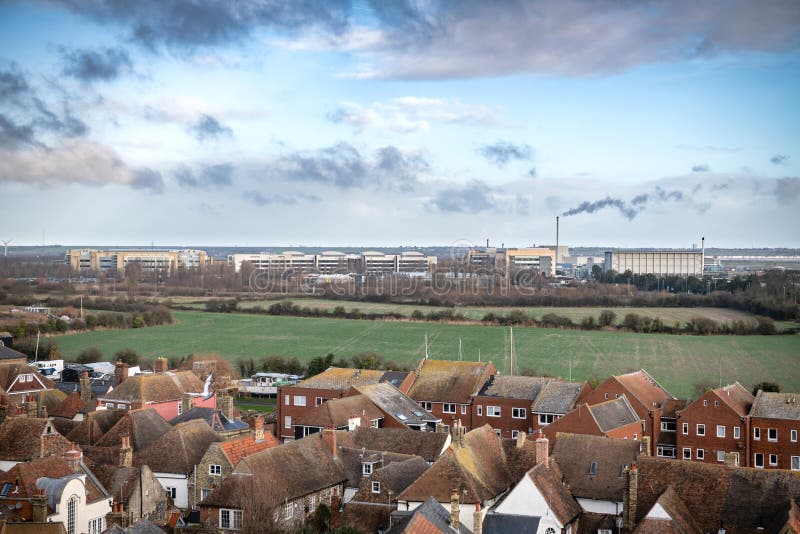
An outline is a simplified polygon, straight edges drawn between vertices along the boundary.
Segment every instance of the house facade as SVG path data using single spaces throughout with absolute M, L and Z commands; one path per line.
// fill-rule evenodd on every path
M 782 469 L 796 471 L 800 471 L 800 404 L 796 393 L 778 393 L 758 391 L 751 408 L 748 419 L 749 450 L 748 459 L 750 467 L 768 469 Z

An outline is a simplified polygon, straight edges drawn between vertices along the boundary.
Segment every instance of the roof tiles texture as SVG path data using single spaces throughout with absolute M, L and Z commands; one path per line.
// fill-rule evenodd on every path
M 745 417 L 748 413 L 754 401 L 753 395 L 738 382 L 734 383 L 714 390 L 717 395 L 727 404 L 741 417 Z
M 120 445 L 122 436 L 129 436 L 134 450 L 141 450 L 171 430 L 172 426 L 166 421 L 152 408 L 145 408 L 123 412 L 116 412 L 122 416 L 95 444 L 106 447 Z
M 759 391 L 753 402 L 750 412 L 750 416 L 768 418 L 800 420 L 800 403 L 796 393 L 779 393 Z
M 701 534 L 703 532 L 697 524 L 686 506 L 671 486 L 657 499 L 657 504 L 669 515 L 671 519 L 654 518 L 647 518 L 638 525 L 634 530 L 634 534 L 665 534 L 669 533 L 682 534 Z
M 626 397 L 623 395 L 618 398 L 587 407 L 592 414 L 599 427 L 602 432 L 608 432 L 614 429 L 640 421 L 639 417 L 633 409 Z
M 362 448 L 375 451 L 389 451 L 404 454 L 420 456 L 429 462 L 434 462 L 440 455 L 451 438 L 448 433 L 423 432 L 407 429 L 396 429 L 360 427 L 353 432 L 337 432 L 337 440 L 340 445 L 355 448 Z
M 615 378 L 637 399 L 646 407 L 650 408 L 655 407 L 659 407 L 668 399 L 676 398 L 668 392 L 648 373 L 641 368 L 639 371 L 621 375 L 616 375 Z
M 385 371 L 331 367 L 320 373 L 297 383 L 297 387 L 320 389 L 330 389 L 346 391 L 353 386 L 375 384 L 380 381 Z
M 219 446 L 234 468 L 239 462 L 243 458 L 270 448 L 276 447 L 278 444 L 275 438 L 272 434 L 265 433 L 265 439 L 257 443 L 253 436 L 249 435 L 226 441 L 220 443 Z
M 484 384 L 481 388 L 478 394 L 479 396 L 490 397 L 535 400 L 541 391 L 549 382 L 553 381 L 553 378 L 539 377 L 517 376 L 492 375 Z
M 134 462 L 138 465 L 148 465 L 154 472 L 173 473 L 188 473 L 199 463 L 211 444 L 222 440 L 203 420 L 193 420 L 176 426 L 159 438 L 143 449 L 134 453 Z
M 492 363 L 437 360 L 428 359 L 423 361 L 419 369 L 417 377 L 409 392 L 409 396 L 416 401 L 443 402 L 451 402 L 465 404 L 469 403 L 471 396 L 477 393 L 483 383 L 488 371 L 494 370 Z
M 394 386 L 386 382 L 364 386 L 356 386 L 354 389 L 370 399 L 378 408 L 388 415 L 406 425 L 421 425 L 434 424 L 440 420 Z
M 557 461 L 551 461 L 546 465 L 542 463 L 533 467 L 527 475 L 547 501 L 548 506 L 562 525 L 566 525 L 571 522 L 581 513 L 582 509 L 570 491 L 565 482 Z
M 21 417 L 7 418 L 0 426 L 0 460 L 25 462 L 36 459 L 53 451 L 70 449 L 70 442 L 55 430 L 54 426 L 46 419 Z M 43 436 L 49 427 L 50 431 L 45 440 L 43 451 Z
M 144 404 L 150 402 L 157 403 L 178 400 L 182 398 L 183 393 L 201 393 L 204 389 L 204 383 L 191 371 L 180 371 L 166 374 L 140 375 L 129 377 L 121 384 L 106 395 L 102 396 L 100 400 L 110 400 Z
M 532 413 L 561 414 L 565 414 L 571 410 L 575 404 L 584 386 L 585 383 L 554 380 L 549 382 L 544 386 L 534 402 L 531 409 Z

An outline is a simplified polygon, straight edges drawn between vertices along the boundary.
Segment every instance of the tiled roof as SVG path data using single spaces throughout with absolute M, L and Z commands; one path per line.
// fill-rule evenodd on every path
M 367 370 L 346 368 L 330 367 L 323 372 L 299 382 L 295 385 L 298 387 L 320 389 L 331 389 L 345 391 L 356 385 L 378 384 L 385 372 L 376 370 Z
M 0 388 L 6 391 L 10 394 L 16 391 L 34 389 L 41 387 L 43 389 L 54 389 L 55 385 L 53 381 L 41 374 L 36 367 L 32 367 L 26 363 L 7 364 L 0 364 Z M 36 381 L 35 388 L 33 382 L 21 383 L 13 384 L 18 375 L 33 375 Z M 11 391 L 12 384 L 15 385 Z
M 800 420 L 800 402 L 798 402 L 798 395 L 794 393 L 785 393 L 765 392 L 760 390 L 754 400 L 750 412 L 750 417 L 757 417 L 783 419 Z
M 666 399 L 674 399 L 675 397 L 668 392 L 650 375 L 645 370 L 641 369 L 638 371 L 621 375 L 615 375 L 615 377 L 629 392 L 647 408 L 660 407 Z
M 349 527 L 361 533 L 371 533 L 384 532 L 389 524 L 391 514 L 395 510 L 394 505 L 385 504 L 381 505 L 370 502 L 357 502 L 352 500 L 347 503 L 340 523 L 342 527 Z
M 102 533 L 105 534 L 163 534 L 165 531 L 152 522 L 146 519 L 140 519 L 128 527 L 123 528 L 118 525 L 114 525 Z
M 253 436 L 249 435 L 222 442 L 218 445 L 228 459 L 233 467 L 237 465 L 241 459 L 261 451 L 277 446 L 278 444 L 274 436 L 269 433 L 265 433 L 265 439 L 260 442 L 256 442 Z
M 48 522 L 44 523 L 35 523 L 26 522 L 22 523 L 7 523 L 2 527 L 0 529 L 0 534 L 64 534 L 66 531 L 63 523 L 52 523 Z
M 571 522 L 581 513 L 582 509 L 566 485 L 557 461 L 552 460 L 546 466 L 543 462 L 531 468 L 527 475 L 537 488 L 546 501 L 549 508 L 563 526 Z
M 56 431 L 53 425 L 46 419 L 22 417 L 13 417 L 5 420 L 0 426 L 0 460 L 25 462 L 39 458 L 41 454 L 42 436 L 49 427 L 51 436 L 47 439 L 58 441 L 65 449 L 69 448 L 69 441 Z
M 66 396 L 66 397 L 61 403 L 52 410 L 48 410 L 48 415 L 56 417 L 71 419 L 80 412 L 87 405 L 81 399 L 80 392 L 74 392 Z
M 165 434 L 140 451 L 134 453 L 134 464 L 139 465 L 148 465 L 154 472 L 171 473 L 188 473 L 199 463 L 211 444 L 223 440 L 204 421 L 194 420 L 184 423 L 178 424 Z
M 93 445 L 103 438 L 105 434 L 115 426 L 125 413 L 118 410 L 101 410 L 87 413 L 82 422 L 66 436 L 70 441 L 81 445 Z
M 95 445 L 108 447 L 120 445 L 122 436 L 131 436 L 131 444 L 134 450 L 143 449 L 171 430 L 172 426 L 167 422 L 153 408 L 143 408 L 145 409 L 132 410 L 124 412 L 117 412 L 121 416 L 113 426 L 97 441 Z
M 483 383 L 484 377 L 491 364 L 484 362 L 475 362 L 436 360 L 429 359 L 422 362 L 415 381 L 409 392 L 409 396 L 416 401 L 449 402 L 465 404 L 469 403 L 471 396 L 477 393 Z
M 666 399 L 662 407 L 661 417 L 676 418 L 678 412 L 684 409 L 689 403 L 689 401 L 685 399 Z
M 505 534 L 513 532 L 515 534 L 537 534 L 540 520 L 540 518 L 535 516 L 504 514 L 495 514 L 489 513 L 484 518 L 482 525 L 482 530 L 484 534 Z
M 532 413 L 559 414 L 564 414 L 570 411 L 575 404 L 584 386 L 584 383 L 552 380 L 544 386 L 534 402 L 531 409 Z
M 382 478 L 394 495 L 398 495 L 404 490 L 428 469 L 429 465 L 425 460 L 418 456 L 413 456 L 404 461 L 394 462 L 387 465 L 376 470 Z
M 650 515 L 652 508 L 644 520 L 635 529 L 633 534 L 660 534 L 664 533 L 687 534 L 703 534 L 701 530 L 693 518 L 686 506 L 670 485 L 658 499 L 656 503 L 671 519 L 664 519 L 660 510 L 657 514 Z
M 179 371 L 164 374 L 138 375 L 126 378 L 124 382 L 115 388 L 109 393 L 100 397 L 101 401 L 107 400 L 114 401 L 137 402 L 145 403 L 150 402 L 163 402 L 180 400 L 183 393 L 202 393 L 204 389 L 204 383 L 191 371 Z
M 641 420 L 631 406 L 624 394 L 617 398 L 587 407 L 590 411 L 602 432 L 606 432 Z
M 451 524 L 449 512 L 442 507 L 433 497 L 428 497 L 420 506 L 410 513 L 408 520 L 388 530 L 385 534 L 452 534 L 454 530 Z M 463 524 L 459 523 L 458 532 L 464 534 L 471 533 Z
M 491 375 L 486 381 L 479 391 L 478 396 L 503 398 L 535 400 L 545 385 L 553 380 L 552 378 L 540 377 Z
M 70 466 L 67 460 L 59 456 L 48 457 L 17 464 L 4 473 L 0 473 L 0 486 L 6 482 L 14 484 L 19 483 L 19 491 L 17 496 L 21 498 L 28 498 L 34 495 L 37 489 L 37 482 L 44 478 L 57 479 L 77 474 L 86 475 L 87 501 L 91 503 L 108 497 L 108 493 L 86 464 L 80 462 L 77 471 Z
M 640 453 L 640 442 L 606 437 L 566 433 L 558 433 L 552 453 L 575 497 L 604 500 L 622 501 L 625 486 L 624 467 L 634 464 Z
M 727 534 L 753 533 L 758 526 L 763 526 L 765 532 L 778 532 L 787 520 L 791 501 L 800 498 L 800 474 L 791 471 L 742 468 L 733 468 L 722 465 L 680 461 L 641 456 L 638 461 L 637 524 L 641 522 L 665 491 L 671 486 L 703 532 L 717 532 L 722 520 Z
M 366 386 L 356 386 L 354 389 L 367 397 L 386 414 L 405 425 L 410 426 L 433 426 L 441 420 L 418 405 L 419 404 L 403 393 L 396 387 L 388 383 L 385 382 Z
M 408 429 L 396 429 L 360 427 L 353 432 L 337 432 L 337 440 L 340 445 L 382 452 L 392 452 L 420 456 L 429 462 L 434 462 L 441 454 L 445 447 L 449 443 L 450 437 L 448 433 L 424 432 Z
M 349 418 L 362 416 L 369 421 L 381 419 L 385 416 L 366 395 L 356 395 L 354 396 L 328 400 L 322 404 L 315 407 L 294 421 L 294 425 L 322 428 L 334 428 L 347 427 Z
M 241 420 L 235 418 L 231 420 L 227 419 L 221 410 L 212 408 L 196 406 L 169 421 L 169 424 L 174 425 L 179 423 L 197 419 L 205 420 L 214 431 L 222 433 L 228 432 L 243 431 L 249 429 L 249 425 Z
M 414 458 L 412 455 L 401 454 L 392 452 L 376 451 L 364 449 L 356 449 L 344 446 L 339 446 L 339 453 L 338 457 L 343 467 L 347 481 L 348 487 L 358 487 L 361 483 L 363 477 L 362 464 L 365 462 L 373 463 L 374 468 L 391 465 L 395 463 L 402 462 Z
M 27 360 L 27 355 L 4 345 L 0 345 L 0 360 L 8 360 L 19 359 L 21 358 Z
M 721 400 L 727 404 L 741 417 L 746 416 L 754 401 L 753 395 L 737 381 L 733 383 L 713 390 Z

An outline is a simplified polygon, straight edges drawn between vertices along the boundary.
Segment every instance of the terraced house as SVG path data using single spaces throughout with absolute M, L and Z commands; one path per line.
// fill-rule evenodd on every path
M 800 430 L 800 404 L 796 393 L 778 393 L 758 391 L 751 408 L 748 420 L 750 441 L 749 459 L 751 467 L 769 469 L 784 469 L 796 471 L 800 470 L 800 440 L 798 434 Z

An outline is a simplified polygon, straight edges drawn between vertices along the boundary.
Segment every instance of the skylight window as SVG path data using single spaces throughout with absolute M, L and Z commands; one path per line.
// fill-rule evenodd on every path
M 397 416 L 400 420 L 404 421 L 408 419 L 405 415 L 401 414 L 397 414 Z

